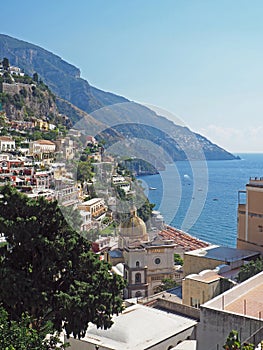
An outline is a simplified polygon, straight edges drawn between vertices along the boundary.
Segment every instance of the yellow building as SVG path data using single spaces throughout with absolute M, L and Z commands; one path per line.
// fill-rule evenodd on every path
M 263 256 L 263 178 L 251 178 L 246 186 L 246 191 L 239 191 L 238 219 L 238 232 L 237 247 L 243 249 L 247 249 L 260 252 Z M 245 196 L 245 200 L 242 201 L 242 195 Z
M 124 246 L 128 246 L 137 242 L 137 243 L 141 243 L 143 241 L 148 241 L 149 239 L 147 232 L 146 226 L 143 220 L 137 216 L 137 209 L 133 206 L 130 212 L 130 216 L 124 221 L 120 224 L 119 241 L 118 245 L 120 249 L 126 247 Z
M 183 304 L 199 308 L 201 304 L 202 304 L 208 301 L 227 290 L 232 285 L 230 281 L 220 276 L 216 271 L 212 270 L 205 270 L 197 274 L 192 274 L 185 277 L 182 282 L 182 290 Z
M 170 279 L 175 280 L 174 255 L 174 249 L 175 245 L 172 240 L 162 240 L 157 237 L 149 242 L 146 226 L 143 220 L 138 217 L 136 208 L 133 207 L 129 218 L 120 224 L 120 228 L 118 245 L 118 249 L 112 250 L 105 254 L 105 259 L 114 265 L 123 262 L 123 275 L 127 283 L 124 293 L 124 298 L 143 297 L 154 294 L 158 289 L 164 279 Z
M 103 198 L 93 198 L 89 200 L 81 203 L 81 204 L 78 205 L 78 209 L 80 210 L 87 211 L 91 213 L 92 219 L 101 219 L 105 216 L 107 209 Z

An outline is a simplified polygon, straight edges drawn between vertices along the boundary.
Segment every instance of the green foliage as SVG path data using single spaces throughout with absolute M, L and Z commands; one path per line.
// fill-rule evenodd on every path
M 56 202 L 49 202 L 42 198 L 35 200 L 30 199 L 9 186 L 3 186 L 0 192 L 0 232 L 3 232 L 11 248 L 2 255 L 0 262 L 0 301 L 9 314 L 11 319 L 15 321 L 20 321 L 23 313 L 27 312 L 33 320 L 32 327 L 38 331 L 51 322 L 53 330 L 60 331 L 63 327 L 67 334 L 83 337 L 90 321 L 99 327 L 108 328 L 112 325 L 111 317 L 122 310 L 122 301 L 120 294 L 124 286 L 123 278 L 109 273 L 110 265 L 100 261 L 90 250 L 90 244 L 68 225 Z
M 144 160 L 140 159 L 127 159 L 123 161 L 124 163 L 124 167 L 126 167 L 129 171 L 129 172 L 133 174 L 134 173 L 138 175 L 140 175 L 145 174 L 143 175 L 150 174 L 157 174 L 158 172 L 154 166 L 148 162 Z
M 96 241 L 99 237 L 100 232 L 99 231 L 98 229 L 90 229 L 90 230 L 85 232 L 85 230 L 82 234 L 85 238 L 91 242 L 92 242 Z
M 255 275 L 262 271 L 263 271 L 263 259 L 261 258 L 259 258 L 255 261 L 251 261 L 247 264 L 241 267 L 239 274 L 238 272 L 237 280 L 238 282 L 242 282 Z
M 2 307 L 0 307 L 0 348 L 7 350 L 47 350 L 64 349 L 68 346 L 66 344 L 62 344 L 56 334 L 49 339 L 45 339 L 48 333 L 51 329 L 49 325 L 43 329 L 39 332 L 31 327 L 32 321 L 28 314 L 23 314 L 20 321 L 10 321 L 8 315 L 7 311 Z
M 174 256 L 174 261 L 175 265 L 183 265 L 183 259 L 180 255 L 180 254 L 175 253 Z
M 24 105 L 24 99 L 22 95 L 20 94 L 16 94 L 12 95 L 5 93 L 0 93 L 0 102 L 4 105 L 2 106 L 9 105 L 14 105 L 17 109 L 21 109 Z
M 79 181 L 83 183 L 85 181 L 91 181 L 94 175 L 94 168 L 90 159 L 86 161 L 79 161 L 77 167 L 78 165 L 77 176 L 77 181 Z
M 20 93 L 25 99 L 28 95 L 27 90 L 26 91 L 25 87 L 22 87 L 20 91 Z
M 156 288 L 155 292 L 159 292 L 169 290 L 167 289 L 171 289 L 177 286 L 177 284 L 174 280 L 169 278 L 165 278 L 164 280 L 163 278 L 161 285 Z
M 10 65 L 8 58 L 4 57 L 2 63 L 4 70 L 8 70 L 8 69 Z
M 38 74 L 35 72 L 33 75 L 33 81 L 37 83 L 38 83 Z
M 240 341 L 239 338 L 238 332 L 236 330 L 232 330 L 227 338 L 226 342 L 223 347 L 226 350 L 254 350 L 255 348 L 256 347 L 252 344 L 245 344 L 242 346 Z
M 11 75 L 12 74 L 7 73 L 9 72 L 4 72 L 3 77 L 2 75 L 3 81 L 4 82 L 10 84 L 13 82 Z

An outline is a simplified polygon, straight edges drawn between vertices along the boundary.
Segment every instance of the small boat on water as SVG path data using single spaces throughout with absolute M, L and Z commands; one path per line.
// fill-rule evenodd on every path
M 158 188 L 153 187 L 149 187 L 149 190 L 156 190 Z

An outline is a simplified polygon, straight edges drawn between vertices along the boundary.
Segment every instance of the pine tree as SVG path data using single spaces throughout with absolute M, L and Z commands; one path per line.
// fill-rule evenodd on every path
M 63 325 L 67 335 L 72 334 L 79 337 L 84 336 L 89 322 L 106 329 L 112 325 L 111 316 L 115 313 L 119 313 L 122 309 L 122 301 L 120 294 L 124 286 L 123 278 L 109 273 L 109 265 L 101 261 L 90 250 L 90 245 L 88 241 L 78 235 L 68 224 L 62 214 L 56 202 L 49 202 L 42 198 L 35 200 L 30 199 L 10 186 L 4 186 L 0 192 L 0 232 L 4 233 L 10 248 L 1 254 L 0 263 L 0 302 L 13 320 L 19 321 L 23 313 L 27 312 L 33 319 L 33 329 L 40 330 L 46 322 L 51 321 L 54 329 L 60 331 Z

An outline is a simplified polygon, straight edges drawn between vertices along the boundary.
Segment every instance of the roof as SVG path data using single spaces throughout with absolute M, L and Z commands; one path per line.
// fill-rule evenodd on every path
M 0 136 L 0 141 L 3 141 L 8 142 L 6 141 L 11 142 L 16 142 L 10 137 L 4 136 Z
M 55 146 L 55 143 L 51 141 L 47 140 L 38 140 L 33 142 L 36 143 L 46 145 L 51 145 Z
M 189 318 L 148 307 L 138 304 L 136 304 L 126 309 L 123 313 L 118 316 L 113 316 L 114 323 L 110 329 L 106 330 L 99 329 L 93 324 L 89 327 L 85 337 L 81 341 L 87 341 L 98 344 L 99 346 L 107 348 L 113 348 L 125 350 L 132 350 L 149 348 L 154 345 L 167 339 L 183 331 L 195 326 L 197 322 Z
M 195 340 L 186 340 L 182 342 L 175 347 L 170 350 L 195 350 L 197 346 L 197 341 Z
M 258 252 L 240 249 L 227 247 L 213 245 L 213 246 L 206 247 L 185 253 L 186 255 L 201 256 L 210 259 L 228 262 L 230 262 L 242 260 L 258 255 Z
M 118 250 L 113 250 L 109 251 L 109 254 L 111 258 L 121 258 L 123 255 L 122 251 Z
M 211 300 L 202 305 L 202 307 L 219 310 L 223 312 L 228 312 L 253 318 L 259 319 L 260 314 L 259 313 L 263 314 L 263 271 L 240 284 Z
M 202 282 L 207 283 L 213 282 L 220 279 L 221 278 L 218 274 L 218 273 L 212 270 L 204 270 L 197 274 L 191 274 L 185 277 L 185 279 L 190 279 Z
M 103 198 L 93 198 L 89 200 L 81 203 L 80 205 L 92 205 L 103 200 Z
M 137 215 L 137 210 L 135 207 L 131 209 L 131 213 L 130 215 L 125 221 L 121 222 L 120 227 L 120 235 L 128 238 L 134 240 L 138 239 L 143 241 L 147 241 L 148 239 L 146 225 L 143 220 L 139 217 Z
M 164 229 L 158 234 L 161 236 L 165 239 L 171 239 L 175 242 L 176 246 L 176 249 L 182 249 L 184 252 L 194 250 L 205 247 L 210 246 L 210 243 L 205 242 L 184 232 L 183 231 L 166 225 L 165 229 Z

